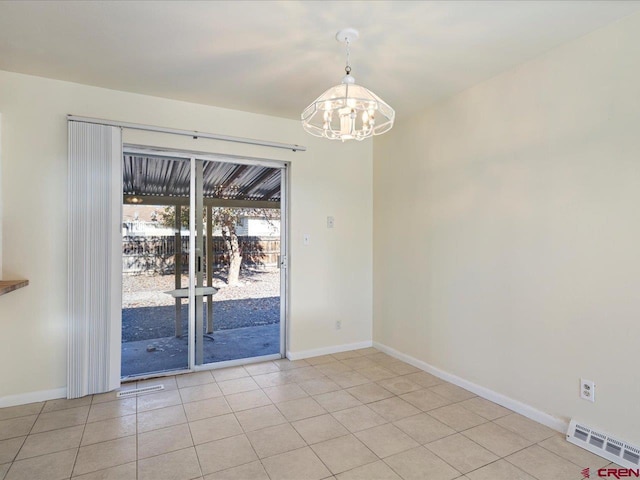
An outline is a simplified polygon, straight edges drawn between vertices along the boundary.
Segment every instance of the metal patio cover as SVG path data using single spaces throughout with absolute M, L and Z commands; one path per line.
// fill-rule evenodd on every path
M 254 165 L 243 165 L 211 161 L 204 161 L 203 192 L 205 200 L 219 199 L 214 204 L 233 206 L 254 206 L 278 208 L 281 196 L 280 181 L 280 169 Z M 151 204 L 157 203 L 168 204 L 188 204 L 190 184 L 190 160 L 124 154 L 123 159 L 123 191 L 125 202 Z M 130 202 L 135 196 L 136 202 Z

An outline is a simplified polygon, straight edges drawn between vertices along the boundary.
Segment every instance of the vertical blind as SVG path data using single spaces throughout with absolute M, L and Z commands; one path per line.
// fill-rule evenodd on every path
M 121 287 L 120 270 L 121 215 L 122 147 L 121 128 L 74 121 L 68 121 L 69 142 L 68 149 L 69 186 L 68 197 L 69 226 L 68 263 L 68 315 L 69 325 L 67 398 L 76 398 L 91 394 L 109 391 L 119 386 L 120 371 Z

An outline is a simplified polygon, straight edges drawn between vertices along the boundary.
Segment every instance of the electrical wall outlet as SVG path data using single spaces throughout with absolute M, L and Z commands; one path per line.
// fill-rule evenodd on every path
M 342 327 L 342 322 L 341 320 L 337 320 L 335 326 L 336 330 L 340 330 Z
M 592 380 L 580 379 L 580 397 L 585 400 L 592 402 L 595 402 L 595 384 Z

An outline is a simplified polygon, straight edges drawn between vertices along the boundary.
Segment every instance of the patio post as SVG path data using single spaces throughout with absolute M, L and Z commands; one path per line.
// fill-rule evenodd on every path
M 207 204 L 206 209 L 206 285 L 212 288 L 213 266 L 215 260 L 213 250 L 213 229 L 212 206 Z M 213 308 L 212 295 L 207 295 L 207 334 L 213 334 Z
M 175 288 L 176 290 L 181 288 L 182 253 L 181 236 L 181 206 L 177 204 L 175 206 L 175 230 L 176 228 L 174 251 Z M 175 336 L 179 339 L 182 335 L 181 301 L 181 298 L 177 297 L 175 299 Z

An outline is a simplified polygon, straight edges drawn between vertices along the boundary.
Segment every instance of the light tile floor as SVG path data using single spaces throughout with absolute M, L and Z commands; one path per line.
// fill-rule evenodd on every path
M 610 463 L 566 442 L 563 435 L 374 349 L 370 348 L 292 362 L 284 360 L 137 382 L 137 386 L 163 383 L 164 391 L 118 400 L 113 392 L 74 400 L 60 400 L 0 409 L 0 480 L 147 480 L 234 479 L 243 480 L 317 480 L 328 478 L 343 480 L 403 479 L 408 480 L 581 480 L 583 468 L 597 469 Z M 122 389 L 134 388 L 136 384 L 125 384 Z

